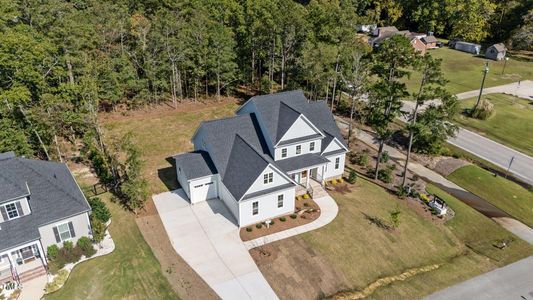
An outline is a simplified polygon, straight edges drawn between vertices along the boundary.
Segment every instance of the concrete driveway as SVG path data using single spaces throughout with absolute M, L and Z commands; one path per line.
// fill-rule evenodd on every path
M 166 231 L 175 250 L 206 282 L 223 299 L 279 299 L 261 273 L 241 240 L 239 236 L 239 230 L 235 220 L 222 201 L 217 199 L 190 205 L 183 190 L 179 189 L 174 191 L 159 194 L 152 197 Z

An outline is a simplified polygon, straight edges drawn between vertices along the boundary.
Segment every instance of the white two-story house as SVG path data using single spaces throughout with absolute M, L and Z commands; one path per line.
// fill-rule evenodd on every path
M 22 282 L 46 273 L 47 260 L 46 255 L 47 247 L 55 244 L 61 247 L 64 241 L 71 241 L 75 244 L 79 236 L 91 236 L 91 229 L 89 220 L 90 206 L 65 164 L 47 161 L 34 160 L 15 156 L 13 152 L 0 153 L 0 284 L 5 281 L 14 280 Z
M 190 200 L 191 204 L 210 199 L 218 198 L 224 202 L 234 216 L 240 226 L 245 226 L 293 212 L 295 208 L 295 196 L 312 191 L 312 186 L 321 185 L 327 180 L 341 177 L 344 171 L 345 157 L 348 148 L 334 120 L 333 116 L 324 101 L 309 102 L 301 91 L 291 91 L 276 94 L 252 97 L 236 111 L 236 116 L 224 119 L 203 122 L 197 130 L 192 139 L 195 151 L 175 156 L 177 179 Z

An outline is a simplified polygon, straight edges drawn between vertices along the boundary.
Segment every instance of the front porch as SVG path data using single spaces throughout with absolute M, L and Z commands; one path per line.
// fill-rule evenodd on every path
M 34 242 L 18 248 L 12 249 L 0 255 L 0 282 L 12 280 L 17 280 L 19 275 L 26 272 L 40 268 L 45 266 L 45 264 L 42 250 L 39 242 Z
M 324 180 L 323 176 L 324 172 L 324 165 L 312 167 L 294 172 L 289 172 L 289 176 L 299 185 L 296 188 L 296 196 L 299 196 L 308 193 L 313 197 L 313 192 L 318 188 L 322 188 L 324 184 Z

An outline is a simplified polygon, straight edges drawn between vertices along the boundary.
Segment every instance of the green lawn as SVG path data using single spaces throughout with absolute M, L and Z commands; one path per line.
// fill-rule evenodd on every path
M 442 59 L 442 68 L 446 79 L 450 80 L 447 86 L 448 90 L 454 94 L 479 89 L 481 84 L 483 74 L 482 72 L 486 59 L 483 57 L 477 57 L 471 54 L 451 49 L 446 47 L 428 51 L 433 57 Z M 527 62 L 510 59 L 507 63 L 504 76 L 501 74 L 503 69 L 504 61 L 489 61 L 489 72 L 486 79 L 485 87 L 490 87 L 527 79 L 533 79 L 533 62 Z M 410 91 L 417 91 L 421 80 L 420 73 L 414 71 L 406 82 Z
M 348 281 L 350 289 L 361 289 L 370 283 L 381 277 L 399 274 L 408 269 L 434 264 L 443 264 L 439 269 L 412 277 L 408 280 L 378 289 L 371 297 L 386 299 L 399 298 L 418 298 L 450 285 L 533 254 L 533 247 L 518 239 L 508 248 L 497 253 L 492 246 L 493 240 L 514 236 L 472 209 L 447 195 L 445 197 L 457 214 L 456 218 L 445 225 L 437 225 L 415 213 L 404 201 L 399 201 L 383 189 L 361 178 L 351 192 L 346 194 L 332 193 L 339 206 L 339 215 L 332 223 L 318 230 L 304 234 L 303 237 L 313 250 L 322 255 L 344 274 Z M 365 215 L 376 217 L 388 221 L 390 210 L 397 207 L 401 211 L 399 228 L 392 232 L 380 228 L 369 222 Z M 438 190 L 432 186 L 432 192 Z
M 481 197 L 512 216 L 531 227 L 533 227 L 533 192 L 527 190 L 521 186 L 513 182 L 501 177 L 496 177 L 491 173 L 481 168 L 474 165 L 469 165 L 461 168 L 449 175 L 448 179 L 460 186 Z
M 460 124 L 465 127 L 481 133 L 494 140 L 502 143 L 526 154 L 533 155 L 533 100 L 527 100 L 503 94 L 489 94 L 482 97 L 494 104 L 495 112 L 491 117 L 486 120 L 481 120 L 470 118 L 463 114 L 456 117 L 456 121 Z M 475 104 L 478 98 L 472 98 L 460 101 L 462 108 L 472 108 Z
M 75 267 L 64 287 L 55 293 L 48 295 L 44 299 L 174 299 L 178 298 L 163 274 L 159 263 L 153 254 L 150 248 L 143 238 L 135 222 L 134 217 L 130 212 L 124 211 L 120 205 L 106 200 L 106 202 L 112 213 L 112 223 L 109 228 L 116 245 L 116 249 L 113 253 L 84 262 Z M 106 199 L 109 195 L 104 195 Z

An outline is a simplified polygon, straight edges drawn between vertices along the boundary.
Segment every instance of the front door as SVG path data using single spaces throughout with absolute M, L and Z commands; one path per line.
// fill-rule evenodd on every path
M 311 178 L 317 180 L 317 178 L 318 168 L 314 168 L 310 170 L 310 174 Z

